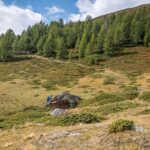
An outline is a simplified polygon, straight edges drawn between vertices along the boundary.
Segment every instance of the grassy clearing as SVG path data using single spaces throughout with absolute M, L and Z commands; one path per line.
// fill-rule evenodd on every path
M 68 87 L 72 87 L 69 89 L 72 94 L 74 92 L 80 96 L 80 94 L 88 93 L 87 99 L 81 101 L 81 103 L 79 106 L 79 112 L 83 111 L 83 112 L 87 113 L 91 112 L 91 115 L 98 116 L 103 116 L 124 111 L 125 110 L 137 107 L 140 105 L 135 102 L 128 102 L 125 100 L 130 100 L 138 98 L 138 87 L 134 85 L 136 85 L 136 80 L 139 75 L 150 72 L 150 63 L 149 56 L 150 58 L 150 53 L 149 49 L 141 47 L 125 49 L 125 52 L 121 55 L 101 62 L 100 65 L 94 66 L 85 66 L 76 62 L 60 62 L 52 60 L 46 60 L 34 58 L 30 58 L 18 61 L 10 62 L 6 63 L 0 62 L 0 80 L 2 84 L 1 86 L 3 91 L 0 91 L 0 128 L 4 129 L 9 128 L 23 124 L 28 121 L 29 122 L 35 122 L 44 123 L 50 125 L 64 125 L 65 123 L 61 122 L 62 117 L 56 118 L 48 115 L 46 110 L 40 107 L 44 107 L 45 98 L 53 91 L 60 92 L 62 87 L 64 91 Z M 125 77 L 118 80 L 118 78 L 111 76 L 110 72 L 105 72 L 106 69 L 114 71 L 117 70 L 117 77 L 120 77 L 122 73 Z M 146 102 L 149 102 L 149 92 L 142 94 L 141 99 Z M 29 106 L 36 106 L 36 109 L 26 110 L 22 109 Z M 86 76 L 92 77 L 92 83 L 89 79 L 87 84 Z M 122 89 L 117 93 L 109 93 L 110 87 L 112 92 Z M 129 79 L 130 84 L 126 82 L 126 74 Z M 78 83 L 79 79 L 83 79 L 83 84 Z M 150 113 L 146 109 L 144 113 Z M 74 91 L 74 86 L 78 92 Z M 17 111 L 12 114 L 12 113 L 15 109 Z M 89 106 L 92 108 L 84 108 Z M 116 87 L 117 90 L 113 91 Z M 52 95 L 57 93 L 53 92 Z M 69 120 L 70 124 L 71 124 L 70 118 Z M 97 96 L 90 98 L 95 95 Z
M 40 86 L 40 85 L 49 90 L 58 85 L 59 86 L 66 86 L 70 84 L 70 82 L 74 82 L 78 80 L 79 78 L 83 77 L 88 74 L 94 72 L 94 67 L 90 67 L 90 69 L 87 69 L 87 67 L 76 65 L 78 64 L 70 63 L 64 63 L 52 61 L 48 61 L 36 59 L 29 59 L 31 60 L 26 60 L 18 62 L 0 63 L 0 67 L 2 71 L 0 73 L 0 81 L 6 82 L 4 81 L 10 81 L 14 79 L 24 79 L 28 80 L 31 85 Z

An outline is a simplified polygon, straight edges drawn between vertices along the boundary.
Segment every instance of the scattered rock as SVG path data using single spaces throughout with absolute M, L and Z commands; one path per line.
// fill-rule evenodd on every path
M 57 108 L 53 110 L 49 113 L 53 116 L 58 116 L 66 113 L 66 110 L 64 109 Z
M 71 137 L 75 137 L 80 136 L 80 133 L 78 132 L 73 132 L 68 135 Z
M 137 125 L 134 125 L 133 127 L 136 132 L 147 133 L 148 131 L 142 127 Z

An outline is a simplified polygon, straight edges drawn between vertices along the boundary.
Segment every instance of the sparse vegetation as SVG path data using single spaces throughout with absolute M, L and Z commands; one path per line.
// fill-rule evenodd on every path
M 123 92 L 124 97 L 126 97 L 126 99 L 130 99 L 128 100 L 133 99 L 134 99 L 138 97 L 139 93 L 138 88 L 134 86 L 126 86 Z
M 150 91 L 146 91 L 148 92 L 144 92 L 141 96 L 140 98 L 145 101 L 148 102 L 150 102 Z
M 115 77 L 111 76 L 107 76 L 109 77 L 106 77 L 103 84 L 106 85 L 116 84 L 115 83 L 115 79 L 116 81 Z
M 121 112 L 125 110 L 129 109 L 133 108 L 132 109 L 137 107 L 138 106 L 140 105 L 136 103 L 126 102 L 128 103 L 122 102 L 124 103 L 120 102 L 116 102 L 118 103 L 108 104 L 104 106 L 100 106 L 102 107 L 97 108 L 96 112 L 98 112 L 102 114 L 103 115 L 107 115 L 113 113 Z
M 116 102 L 122 101 L 126 99 L 121 95 L 123 94 L 117 93 L 102 93 L 97 96 L 93 98 L 84 100 L 81 102 L 80 107 L 84 107 L 90 105 L 102 105 L 111 103 Z
M 150 114 L 150 109 L 146 109 L 144 110 L 139 112 L 137 115 L 143 115 L 141 114 L 147 115 L 145 114 Z
M 134 122 L 132 121 L 120 119 L 121 120 L 114 121 L 111 125 L 110 123 L 109 129 L 109 133 L 113 133 L 122 132 L 129 130 L 132 130 L 133 128 Z

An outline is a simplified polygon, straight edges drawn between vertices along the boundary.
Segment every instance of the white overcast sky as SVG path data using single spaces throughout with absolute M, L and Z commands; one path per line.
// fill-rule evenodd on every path
M 46 15 L 34 10 L 34 6 L 31 5 L 22 7 L 19 6 L 14 3 L 7 5 L 4 0 L 0 0 L 0 33 L 4 33 L 9 28 L 10 28 L 14 30 L 16 34 L 19 34 L 30 25 L 32 25 L 42 20 L 44 21 L 47 20 L 46 16 L 49 15 L 53 16 L 58 15 L 61 17 L 61 13 L 62 14 L 66 13 L 66 11 L 63 7 L 63 6 L 54 5 L 50 7 L 42 8 L 47 10 L 47 15 Z M 84 20 L 87 15 L 91 15 L 93 18 L 101 15 L 119 10 L 131 7 L 134 7 L 139 5 L 144 4 L 150 3 L 150 0 L 76 0 L 76 2 L 72 4 L 73 6 L 77 8 L 78 11 L 74 13 L 67 14 L 67 18 L 64 19 L 66 20 L 70 20 L 75 21 L 80 20 Z M 65 6 L 65 1 L 64 4 Z

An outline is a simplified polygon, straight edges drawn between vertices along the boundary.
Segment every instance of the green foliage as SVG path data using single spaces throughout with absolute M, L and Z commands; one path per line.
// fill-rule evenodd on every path
M 150 31 L 148 31 L 145 35 L 144 40 L 144 44 L 146 47 L 150 47 Z
M 81 40 L 79 47 L 79 52 L 78 56 L 79 54 L 79 59 L 83 58 L 84 56 L 87 43 L 87 35 L 88 34 L 84 33 Z
M 5 61 L 6 61 L 12 57 L 12 45 L 15 38 L 15 34 L 14 34 L 13 30 L 9 29 L 5 34 L 6 35 L 2 35 L 2 37 L 0 39 L 0 60 Z
M 114 42 L 113 37 L 114 39 L 114 34 L 112 28 L 110 28 L 105 38 L 104 47 L 104 51 L 105 55 L 109 56 L 113 56 L 115 52 L 116 48 L 115 50 Z
M 97 18 L 92 20 L 90 16 L 87 16 L 87 19 L 83 22 L 79 21 L 75 23 L 71 22 L 64 24 L 63 18 L 58 21 L 53 21 L 48 25 L 41 22 L 37 23 L 31 27 L 30 25 L 20 36 L 15 36 L 11 29 L 11 32 L 0 35 L 0 55 L 3 60 L 7 59 L 13 55 L 12 50 L 15 54 L 24 53 L 37 53 L 46 57 L 51 57 L 59 59 L 64 59 L 68 58 L 68 53 L 69 49 L 78 51 L 78 58 L 81 59 L 87 58 L 87 64 L 97 64 L 91 55 L 95 54 L 107 56 L 115 56 L 121 53 L 124 47 L 129 47 L 135 45 L 143 45 L 149 48 L 150 44 L 150 33 L 149 29 L 150 25 L 149 5 L 143 6 L 137 8 L 132 11 L 125 11 L 108 15 L 105 17 Z M 69 54 L 69 59 L 72 60 L 72 51 Z
M 49 36 L 44 44 L 43 48 L 43 52 L 44 56 L 48 57 L 52 57 L 55 56 L 54 53 L 56 45 L 55 44 L 55 39 L 53 37 Z
M 104 26 L 102 26 L 99 34 L 98 35 L 96 43 L 96 51 L 100 53 L 101 55 L 104 51 L 104 45 L 105 37 L 105 33 Z
M 90 99 L 82 100 L 80 104 L 80 107 L 84 107 L 90 105 L 102 105 L 111 103 L 116 102 L 122 101 L 126 99 L 121 95 L 123 94 L 117 93 L 101 93 L 101 94 L 95 97 Z
M 142 94 L 140 98 L 141 99 L 147 102 L 150 102 L 150 91 L 149 91 L 142 93 Z
M 45 116 L 45 111 L 44 109 L 39 107 L 32 106 L 27 108 L 26 108 L 23 110 L 19 112 L 15 112 L 4 116 L 1 116 L 0 121 L 0 128 L 2 129 L 6 129 L 11 128 L 16 126 L 21 125 L 27 122 L 32 122 L 30 121 L 34 122 L 36 120 Z
M 65 41 L 63 37 L 58 37 L 56 40 L 57 44 L 56 49 L 56 58 L 59 59 L 64 59 L 65 58 L 66 48 Z
M 20 52 L 19 45 L 20 36 L 16 36 L 18 37 L 15 37 L 15 39 L 13 43 L 12 42 L 12 47 L 13 53 L 18 54 Z
M 114 121 L 111 125 L 110 123 L 109 129 L 109 133 L 113 133 L 122 132 L 129 130 L 132 130 L 133 128 L 134 122 L 132 121 L 120 119 L 116 121 Z
M 96 54 L 94 55 L 89 55 L 84 58 L 84 62 L 88 65 L 97 65 L 100 61 L 100 56 Z
M 85 124 L 90 123 L 100 122 L 101 119 L 96 117 L 96 116 L 89 113 L 81 113 L 79 114 L 75 114 L 69 115 L 63 118 L 62 123 L 65 125 L 72 125 L 82 123 L 87 123 Z
M 40 38 L 38 42 L 36 47 L 39 55 L 43 55 L 43 48 L 45 41 L 46 38 L 44 36 Z
M 94 115 L 88 113 L 70 114 L 72 115 L 63 116 L 59 116 L 55 117 L 48 114 L 46 109 L 35 106 L 31 106 L 31 107 L 24 108 L 22 111 L 16 112 L 11 113 L 4 116 L 0 116 L 0 129 L 9 129 L 13 127 L 17 127 L 26 123 L 26 122 L 39 123 L 43 123 L 46 125 L 57 126 L 72 125 L 80 123 L 89 123 L 100 122 L 103 118 L 98 117 Z
M 140 105 L 136 104 L 138 103 L 133 103 L 129 102 L 125 103 L 126 102 L 121 103 L 123 102 L 115 102 L 117 103 L 110 104 L 104 105 L 106 106 L 101 106 L 98 108 L 97 108 L 96 112 L 98 112 L 102 114 L 102 115 L 106 115 L 114 113 L 121 112 L 128 109 L 132 108 L 132 109 Z

